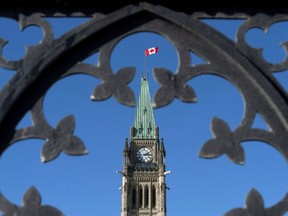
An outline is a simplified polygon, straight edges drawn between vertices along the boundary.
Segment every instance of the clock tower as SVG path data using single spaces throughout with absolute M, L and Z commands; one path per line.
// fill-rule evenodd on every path
M 159 128 L 156 126 L 154 118 L 149 89 L 148 80 L 146 77 L 142 77 L 140 93 L 134 124 L 130 130 L 130 140 L 126 139 L 123 151 L 123 171 L 121 172 L 122 176 L 122 199 L 121 216 L 166 216 L 166 191 L 165 172 L 165 151 L 163 139 L 159 141 Z

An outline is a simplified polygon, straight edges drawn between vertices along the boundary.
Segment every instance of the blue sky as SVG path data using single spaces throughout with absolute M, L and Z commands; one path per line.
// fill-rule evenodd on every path
M 75 134 L 83 140 L 89 152 L 88 155 L 78 157 L 68 156 L 62 153 L 56 160 L 43 164 L 40 160 L 41 149 L 45 140 L 28 140 L 17 143 L 4 152 L 0 160 L 1 177 L 0 182 L 0 192 L 13 203 L 20 205 L 25 192 L 34 185 L 42 195 L 42 203 L 54 206 L 68 216 L 109 216 L 120 215 L 121 193 L 118 189 L 121 184 L 121 176 L 116 174 L 116 170 L 122 170 L 122 151 L 125 139 L 129 137 L 129 130 L 134 121 L 135 109 L 121 105 L 113 98 L 100 102 L 91 102 L 90 97 L 95 88 L 101 81 L 85 75 L 75 75 L 59 81 L 49 90 L 44 101 L 44 110 L 48 122 L 55 127 L 60 120 L 71 114 L 75 115 L 76 125 Z M 166 161 L 167 169 L 173 172 L 167 176 L 167 185 L 170 189 L 167 193 L 168 216 L 190 215 L 205 216 L 222 215 L 235 207 L 244 207 L 246 196 L 253 187 L 263 196 L 267 208 L 280 201 L 288 191 L 287 184 L 288 177 L 287 162 L 276 150 L 266 144 L 258 142 L 246 142 L 242 144 L 245 150 L 246 157 L 244 166 L 236 165 L 225 156 L 210 160 L 200 158 L 198 154 L 203 144 L 212 137 L 210 126 L 212 118 L 216 116 L 226 121 L 231 129 L 235 129 L 242 120 L 245 104 L 240 94 L 234 86 L 226 80 L 210 75 L 196 77 L 187 83 L 195 90 L 198 102 L 194 104 L 183 103 L 177 100 L 168 106 L 154 111 L 156 123 L 165 142 L 167 155 Z M 114 72 L 124 67 L 136 66 L 136 77 L 129 85 L 134 91 L 137 99 L 139 92 L 144 60 L 144 49 L 155 46 L 159 47 L 159 53 L 148 57 L 147 63 L 152 97 L 159 86 L 153 79 L 152 68 L 163 67 L 175 72 L 178 66 L 177 52 L 170 41 L 159 35 L 145 32 L 136 34 L 123 39 L 115 48 L 111 57 L 111 66 Z M 38 43 L 43 35 L 39 28 L 30 27 L 21 33 L 16 22 L 6 19 L 0 19 L 0 35 L 11 41 L 2 52 L 7 59 L 21 59 L 25 52 L 25 44 L 34 45 Z M 281 62 L 285 56 L 284 50 L 279 46 L 280 42 L 288 39 L 287 22 L 272 25 L 267 35 L 260 30 L 248 31 L 247 40 L 250 45 L 258 48 L 264 46 L 263 57 L 273 63 Z M 237 27 L 241 24 L 242 20 L 202 20 L 227 35 L 233 41 Z M 49 19 L 56 38 L 69 29 L 85 21 L 85 19 Z M 0 89 L 16 72 L 0 69 Z M 287 90 L 287 72 L 274 74 Z M 267 129 L 267 125 L 258 115 L 252 127 Z M 33 124 L 28 113 L 19 124 L 18 129 Z M 97 64 L 98 57 L 97 53 L 84 61 L 91 64 Z M 202 59 L 191 53 L 192 64 L 205 63 Z

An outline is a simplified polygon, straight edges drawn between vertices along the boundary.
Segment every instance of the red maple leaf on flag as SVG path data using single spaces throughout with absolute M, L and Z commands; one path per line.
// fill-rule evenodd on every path
M 151 47 L 153 48 L 145 49 L 145 56 L 150 56 L 148 55 L 156 54 L 158 51 L 159 50 L 158 47 Z

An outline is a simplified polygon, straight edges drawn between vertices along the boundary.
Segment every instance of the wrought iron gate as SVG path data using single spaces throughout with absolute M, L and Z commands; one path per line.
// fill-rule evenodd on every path
M 244 150 L 240 143 L 249 140 L 258 140 L 273 145 L 288 161 L 288 101 L 287 94 L 282 86 L 271 74 L 288 69 L 288 57 L 280 64 L 271 64 L 263 58 L 261 49 L 257 49 L 248 45 L 244 35 L 252 28 L 268 29 L 272 24 L 288 20 L 287 8 L 278 6 L 266 8 L 272 2 L 266 1 L 260 9 L 256 1 L 250 5 L 238 4 L 233 8 L 222 4 L 210 6 L 198 3 L 190 5 L 189 1 L 169 1 L 165 3 L 145 2 L 133 3 L 126 1 L 113 4 L 109 7 L 102 3 L 91 5 L 86 1 L 69 3 L 64 1 L 52 1 L 48 3 L 27 0 L 5 3 L 0 11 L 1 16 L 15 19 L 23 29 L 32 25 L 39 26 L 46 34 L 41 43 L 33 47 L 29 47 L 24 57 L 20 60 L 10 61 L 0 55 L 0 67 L 18 71 L 0 93 L 0 154 L 17 141 L 32 138 L 46 139 L 42 152 L 42 161 L 46 162 L 54 159 L 62 152 L 73 155 L 86 154 L 86 148 L 81 139 L 73 134 L 75 124 L 73 116 L 65 117 L 55 129 L 49 124 L 43 113 L 43 97 L 53 84 L 64 77 L 78 73 L 88 74 L 102 81 L 92 94 L 92 100 L 101 101 L 113 96 L 121 103 L 129 106 L 134 105 L 134 94 L 127 84 L 134 78 L 134 68 L 125 68 L 114 75 L 110 66 L 110 57 L 113 49 L 121 39 L 130 34 L 145 31 L 154 32 L 164 36 L 173 43 L 179 55 L 179 68 L 175 73 L 164 69 L 155 69 L 155 77 L 161 86 L 155 94 L 154 101 L 157 107 L 167 106 L 175 97 L 181 101 L 195 103 L 197 97 L 187 82 L 199 75 L 212 74 L 222 77 L 234 85 L 241 93 L 245 101 L 245 117 L 235 130 L 231 130 L 225 121 L 217 117 L 212 120 L 212 129 L 215 137 L 204 143 L 200 153 L 201 158 L 214 158 L 224 154 L 237 164 L 244 164 Z M 13 204 L 0 194 L 0 209 L 6 215 L 63 215 L 54 207 L 41 205 L 41 197 L 36 188 L 31 187 L 24 196 L 24 206 L 18 206 Z M 253 188 L 247 196 L 245 208 L 238 208 L 228 211 L 225 216 L 251 215 L 256 216 L 266 216 L 284 215 L 288 210 L 288 195 L 271 208 L 264 208 L 263 197 Z M 222 34 L 199 20 L 201 18 L 241 19 L 245 20 L 238 30 L 236 42 L 233 42 Z M 44 17 L 89 17 L 88 21 L 55 40 L 52 28 Z M 261 115 L 270 126 L 270 131 L 252 128 L 253 120 L 257 114 Z M 31 112 L 34 125 L 28 128 L 16 129 L 17 124 L 27 112 Z M 89 65 L 81 61 L 95 52 L 99 52 L 99 65 Z M 209 63 L 195 66 L 191 65 L 189 52 L 193 52 Z M 0 37 L 0 49 L 2 50 L 7 41 Z M 287 51 L 287 41 L 281 45 Z

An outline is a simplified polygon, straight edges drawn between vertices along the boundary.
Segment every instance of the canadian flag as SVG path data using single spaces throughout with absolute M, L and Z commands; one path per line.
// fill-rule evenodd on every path
M 150 56 L 148 55 L 156 54 L 158 51 L 158 47 L 151 47 L 153 48 L 145 49 L 145 56 Z

